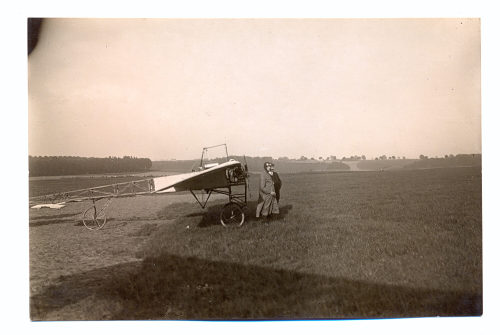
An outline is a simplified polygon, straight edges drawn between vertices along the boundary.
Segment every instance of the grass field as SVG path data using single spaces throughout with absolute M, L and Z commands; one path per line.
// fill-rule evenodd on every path
M 30 209 L 30 258 L 31 316 L 33 320 L 171 319 L 316 319 L 482 315 L 481 168 L 453 168 L 404 171 L 282 174 L 283 189 L 280 217 L 267 224 L 254 219 L 258 178 L 252 175 L 248 217 L 244 227 L 227 229 L 217 223 L 218 211 L 225 201 L 219 197 L 210 202 L 207 210 L 201 210 L 188 195 L 126 198 L 114 200 L 108 210 L 109 222 L 102 231 L 87 231 L 78 221 L 80 213 L 86 206 L 80 202 L 57 211 Z

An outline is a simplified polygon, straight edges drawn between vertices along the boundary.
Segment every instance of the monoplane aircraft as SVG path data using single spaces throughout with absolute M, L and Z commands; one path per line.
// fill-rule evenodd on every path
M 92 205 L 81 214 L 84 226 L 91 230 L 101 229 L 106 223 L 105 209 L 113 198 L 126 197 L 142 195 L 160 195 L 174 192 L 189 191 L 201 207 L 205 208 L 212 192 L 228 196 L 228 202 L 222 209 L 220 213 L 220 223 L 226 227 L 232 225 L 240 226 L 244 223 L 245 217 L 244 211 L 247 205 L 248 179 L 248 169 L 247 164 L 243 164 L 228 157 L 226 144 L 203 148 L 200 165 L 191 172 L 182 174 L 165 176 L 108 185 L 34 197 L 30 198 L 30 208 L 61 208 L 70 203 L 74 202 L 91 201 Z M 205 155 L 209 149 L 222 146 L 226 146 L 226 162 L 205 164 L 204 160 Z M 194 191 L 202 191 L 207 195 L 205 200 L 199 198 Z M 97 201 L 107 199 L 106 203 L 98 210 Z

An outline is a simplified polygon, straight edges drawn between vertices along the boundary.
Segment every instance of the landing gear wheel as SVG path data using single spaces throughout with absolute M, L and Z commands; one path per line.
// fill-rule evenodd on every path
M 83 225 L 90 230 L 98 230 L 102 228 L 106 223 L 106 216 L 104 212 L 103 211 L 99 211 L 94 207 L 90 207 L 84 212 L 83 217 Z
M 236 226 L 240 227 L 244 223 L 245 217 L 244 212 L 240 205 L 232 202 L 225 205 L 222 210 L 220 214 L 220 220 L 221 224 L 225 227 Z

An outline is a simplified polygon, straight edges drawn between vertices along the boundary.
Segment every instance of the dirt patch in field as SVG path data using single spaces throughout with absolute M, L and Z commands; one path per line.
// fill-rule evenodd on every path
M 344 164 L 348 165 L 351 171 L 360 171 L 362 170 L 358 168 L 358 161 L 343 161 Z

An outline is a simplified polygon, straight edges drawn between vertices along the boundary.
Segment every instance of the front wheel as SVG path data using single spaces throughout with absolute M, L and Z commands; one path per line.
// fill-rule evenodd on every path
M 245 217 L 244 212 L 240 205 L 232 202 L 225 205 L 222 210 L 220 216 L 220 220 L 221 224 L 225 227 L 234 226 L 240 226 L 244 223 Z
M 96 207 L 90 207 L 84 212 L 83 217 L 83 225 L 90 230 L 99 230 L 105 225 L 106 221 L 106 216 L 104 212 L 105 211 L 97 211 Z

